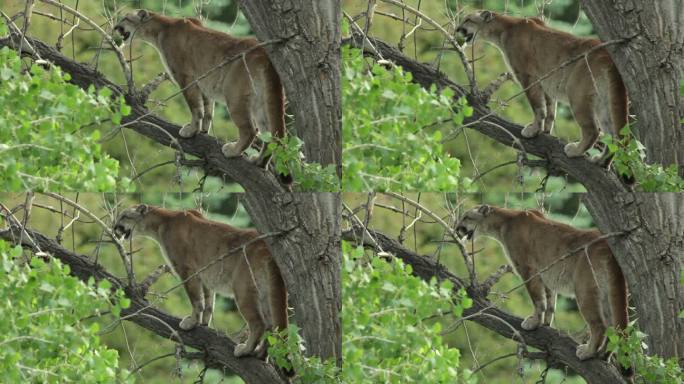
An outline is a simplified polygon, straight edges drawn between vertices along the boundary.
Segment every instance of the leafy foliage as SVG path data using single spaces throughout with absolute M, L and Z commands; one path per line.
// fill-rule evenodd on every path
M 387 261 L 375 256 L 367 263 L 363 261 L 363 248 L 354 249 L 344 244 L 344 270 L 343 303 L 345 310 L 343 325 L 345 335 L 343 377 L 350 382 L 375 382 L 396 383 L 415 382 L 438 383 L 472 382 L 468 370 L 458 371 L 460 353 L 458 349 L 450 348 L 444 343 L 440 334 L 442 329 L 441 323 L 425 320 L 432 316 L 441 316 L 449 313 L 460 318 L 464 309 L 470 307 L 472 302 L 462 289 L 454 298 L 452 284 L 447 281 L 439 283 L 433 280 L 429 284 L 412 275 L 412 267 L 395 258 Z
M 290 135 L 282 139 L 279 143 L 275 142 L 269 132 L 260 134 L 260 139 L 268 144 L 267 154 L 272 154 L 272 159 L 276 172 L 285 175 L 292 174 L 295 185 L 298 191 L 303 192 L 309 191 L 324 192 L 332 192 L 340 190 L 339 179 L 335 171 L 335 166 L 331 164 L 325 167 L 318 163 L 307 163 L 302 160 L 301 149 L 304 143 L 298 136 Z M 247 152 L 249 156 L 256 154 L 254 149 L 250 148 Z
M 303 341 L 299 333 L 299 329 L 295 324 L 290 324 L 287 329 L 282 331 L 278 334 L 274 334 L 270 333 L 266 336 L 270 346 L 268 351 L 269 359 L 273 359 L 276 364 L 286 370 L 293 370 L 296 374 L 295 383 L 318 384 L 342 383 L 340 378 L 338 369 L 332 360 L 323 361 L 317 356 L 308 357 L 303 354 L 304 348 Z
M 625 329 L 623 337 L 612 327 L 608 329 L 607 333 L 608 339 L 607 350 L 614 353 L 619 363 L 626 368 L 632 367 L 635 372 L 637 383 L 670 384 L 679 384 L 684 382 L 684 373 L 677 363 L 676 357 L 665 361 L 662 357 L 646 355 L 644 350 L 648 347 L 643 340 L 647 335 L 641 332 L 632 323 Z
M 678 174 L 677 165 L 673 164 L 665 168 L 658 164 L 646 164 L 644 161 L 646 157 L 645 146 L 641 143 L 632 135 L 628 125 L 621 130 L 622 139 L 616 140 L 609 135 L 603 135 L 602 141 L 614 155 L 613 160 L 613 165 L 618 172 L 624 175 L 633 176 L 640 187 L 645 192 L 673 192 L 684 191 L 684 180 Z
M 88 316 L 101 314 L 108 307 L 115 314 L 128 305 L 128 301 L 119 290 L 116 295 L 118 304 L 113 305 L 108 302 L 111 285 L 103 281 L 97 288 L 92 281 L 87 285 L 69 274 L 70 269 L 55 259 L 46 262 L 37 257 L 30 259 L 30 266 L 22 263 L 22 249 L 18 247 L 12 248 L 4 241 L 0 241 L 0 297 L 3 302 L 0 306 L 0 316 L 5 320 L 0 323 L 0 383 L 52 383 L 75 382 L 92 383 L 133 382 L 132 377 L 118 367 L 118 352 L 101 344 L 98 335 L 100 323 L 82 320 Z
M 0 103 L 3 107 L 0 111 L 0 167 L 0 183 L 6 191 L 35 190 L 61 190 L 106 191 L 126 188 L 128 181 L 125 177 L 117 181 L 119 163 L 101 150 L 99 130 L 83 129 L 92 125 L 97 126 L 108 120 L 118 125 L 122 117 L 130 112 L 130 107 L 124 103 L 123 98 L 111 100 L 111 91 L 104 89 L 98 93 L 92 88 L 85 92 L 75 85 L 68 83 L 70 76 L 54 66 L 47 70 L 35 64 L 26 73 L 22 69 L 22 62 L 15 51 L 5 47 L 0 52 Z
M 329 362 L 322 362 L 314 358 L 303 358 L 300 352 L 302 348 L 296 327 L 291 326 L 286 343 L 280 338 L 270 336 L 271 347 L 268 352 L 280 366 L 294 367 L 299 383 L 324 383 L 333 382 L 356 383 L 404 383 L 408 382 L 433 383 L 475 383 L 468 370 L 459 370 L 460 351 L 445 344 L 440 334 L 442 328 L 441 323 L 425 319 L 450 314 L 458 317 L 471 305 L 471 301 L 462 290 L 454 297 L 452 283 L 433 281 L 429 284 L 411 274 L 412 268 L 395 258 L 385 261 L 380 256 L 365 260 L 363 248 L 354 248 L 343 242 L 343 279 L 342 294 L 344 310 L 343 322 L 343 365 L 341 378 L 334 378 L 336 368 Z
M 452 108 L 453 92 L 449 89 L 439 92 L 434 88 L 427 92 L 419 85 L 411 82 L 412 75 L 398 67 L 388 69 L 377 63 L 372 64 L 370 71 L 366 71 L 367 64 L 360 50 L 343 46 L 343 164 L 344 169 L 343 182 L 344 191 L 399 190 L 450 191 L 457 188 L 468 189 L 471 180 L 460 177 L 461 165 L 460 160 L 449 155 L 443 147 L 441 131 L 429 128 L 451 122 L 460 126 L 465 118 L 472 115 L 472 109 L 464 99 L 459 100 L 457 111 Z

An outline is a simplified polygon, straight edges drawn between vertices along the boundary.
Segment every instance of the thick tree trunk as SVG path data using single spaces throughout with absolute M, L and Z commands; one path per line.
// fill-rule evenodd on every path
M 607 47 L 621 74 L 630 96 L 631 112 L 636 115 L 636 136 L 647 147 L 647 161 L 664 165 L 679 164 L 679 174 L 684 176 L 684 126 L 680 123 L 684 115 L 684 98 L 680 93 L 680 85 L 684 72 L 684 3 L 680 0 L 620 0 L 610 1 L 582 0 L 583 8 L 596 29 L 600 38 L 605 41 L 633 37 L 627 44 L 616 45 Z
M 341 176 L 340 28 L 341 7 L 338 1 L 275 0 L 271 1 L 244 0 L 239 3 L 258 38 L 263 41 L 281 39 L 283 43 L 265 46 L 281 78 L 296 125 L 297 134 L 304 142 L 304 153 L 307 161 L 336 165 L 337 176 Z M 334 359 L 341 365 L 340 284 L 341 257 L 338 220 L 341 202 L 339 194 L 324 193 L 320 194 L 274 195 L 253 190 L 247 196 L 247 209 L 259 229 L 266 232 L 295 228 L 286 239 L 270 242 L 290 293 L 290 301 L 294 308 L 295 320 L 300 327 L 307 345 L 307 354 Z
M 294 308 L 294 320 L 302 330 L 302 335 L 306 343 L 306 353 L 324 358 L 334 358 L 339 366 L 342 362 L 341 343 L 342 336 L 340 318 L 341 303 L 340 292 L 341 250 L 339 220 L 340 198 L 339 193 L 308 193 L 269 195 L 262 193 L 251 193 L 246 195 L 246 207 L 253 221 L 262 232 L 290 231 L 286 236 L 269 241 L 271 248 L 280 268 L 290 295 L 290 303 Z
M 684 194 L 666 193 L 655 194 L 649 193 L 616 195 L 606 192 L 586 194 L 584 201 L 595 222 L 604 233 L 624 231 L 631 231 L 627 236 L 609 239 L 611 248 L 615 254 L 628 282 L 631 298 L 630 303 L 636 307 L 636 316 L 639 328 L 648 335 L 649 353 L 667 357 L 675 357 L 684 362 L 684 323 L 677 316 L 684 307 L 684 288 L 679 281 L 684 262 Z
M 338 176 L 341 176 L 341 160 L 340 49 L 340 32 L 341 6 L 339 1 L 331 0 L 308 1 L 298 0 L 241 0 L 241 7 L 257 36 L 262 41 L 282 39 L 284 43 L 266 47 L 285 87 L 290 107 L 294 114 L 298 136 L 304 141 L 304 153 L 308 161 L 317 162 L 323 165 L 335 164 Z

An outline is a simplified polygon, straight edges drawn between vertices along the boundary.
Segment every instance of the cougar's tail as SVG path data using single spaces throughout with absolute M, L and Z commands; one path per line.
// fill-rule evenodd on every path
M 279 269 L 276 264 L 272 259 L 268 265 L 269 285 L 269 300 L 270 310 L 272 318 L 273 328 L 274 332 L 280 332 L 288 328 L 287 297 L 288 297 L 286 287 Z M 283 371 L 287 377 L 293 377 L 295 373 L 293 369 L 284 369 Z
M 624 139 L 624 135 L 619 132 L 629 123 L 628 98 L 626 88 L 618 71 L 614 66 L 608 72 L 609 87 L 608 91 L 609 95 L 609 102 L 611 122 L 610 133 L 614 139 Z M 602 165 L 608 168 L 612 162 L 613 156 L 606 147 L 602 160 Z M 634 184 L 635 180 L 632 176 L 620 175 L 624 183 L 628 185 Z
M 628 119 L 629 115 L 628 110 L 628 99 L 625 86 L 619 73 L 615 67 L 609 72 L 610 88 L 610 111 L 612 123 L 612 134 L 616 137 L 622 138 L 620 132 L 622 128 L 628 124 Z
M 611 276 L 610 304 L 612 316 L 612 324 L 618 332 L 624 331 L 628 325 L 629 320 L 628 313 L 628 294 L 627 285 L 623 274 L 618 266 L 618 272 Z M 632 382 L 634 374 L 634 369 L 631 367 L 625 368 L 620 365 L 619 366 L 622 376 L 626 378 L 628 382 Z
M 273 139 L 279 142 L 285 138 L 286 132 L 285 121 L 284 90 L 280 78 L 272 64 L 267 71 L 267 79 L 269 90 L 267 93 L 268 119 Z M 280 182 L 287 186 L 293 182 L 291 172 L 286 175 L 281 173 L 277 173 Z M 266 165 L 270 159 L 267 155 L 262 158 L 262 164 Z

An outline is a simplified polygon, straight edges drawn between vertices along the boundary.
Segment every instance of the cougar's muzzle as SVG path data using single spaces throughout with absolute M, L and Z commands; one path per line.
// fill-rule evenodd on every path
M 474 230 L 468 230 L 466 227 L 461 225 L 456 228 L 456 232 L 461 238 L 466 236 L 467 240 L 471 240 L 474 234 Z
M 466 28 L 462 27 L 458 27 L 455 32 L 461 37 L 468 43 L 472 42 L 472 41 L 474 37 L 474 33 L 470 33 Z
M 118 34 L 122 36 L 124 42 L 128 41 L 131 35 L 131 33 L 127 31 L 121 25 L 117 25 L 114 27 L 114 31 L 118 33 Z
M 124 239 L 129 239 L 131 235 L 131 229 L 127 228 L 124 226 L 120 224 L 116 224 L 113 229 L 113 231 L 114 235 L 118 238 L 124 237 Z

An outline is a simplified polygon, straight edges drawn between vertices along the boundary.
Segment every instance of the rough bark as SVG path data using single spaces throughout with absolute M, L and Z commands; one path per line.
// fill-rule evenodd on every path
M 221 370 L 232 371 L 248 383 L 260 384 L 267 383 L 287 383 L 288 381 L 278 373 L 275 367 L 261 360 L 252 357 L 236 358 L 233 354 L 235 343 L 223 333 L 204 326 L 199 326 L 189 331 L 181 330 L 178 325 L 181 319 L 172 316 L 151 306 L 137 290 L 133 289 L 86 256 L 74 253 L 64 248 L 54 240 L 50 239 L 39 233 L 31 230 L 26 230 L 33 242 L 29 241 L 27 236 L 23 236 L 23 244 L 17 244 L 20 238 L 21 230 L 17 227 L 12 227 L 0 231 L 0 238 L 15 244 L 20 245 L 35 252 L 39 250 L 48 253 L 70 267 L 71 273 L 86 283 L 92 276 L 96 281 L 107 280 L 112 283 L 113 289 L 122 288 L 131 300 L 129 308 L 122 310 L 121 316 L 132 322 L 161 336 L 175 341 L 186 347 L 192 347 L 204 353 L 201 358 L 207 366 Z
M 337 175 L 341 177 L 341 100 L 340 77 L 340 25 L 341 7 L 338 1 L 329 0 L 312 2 L 297 0 L 282 0 L 266 1 L 244 0 L 239 3 L 258 38 L 263 41 L 282 39 L 282 44 L 266 47 L 284 85 L 290 109 L 294 115 L 297 134 L 304 142 L 304 154 L 307 160 L 319 163 L 324 166 L 331 164 L 336 166 Z M 309 324 L 302 331 L 307 344 L 307 353 L 327 358 L 334 358 L 341 366 L 340 280 L 341 258 L 338 220 L 341 202 L 339 194 L 301 194 L 278 196 L 247 194 L 247 208 L 257 227 L 266 232 L 286 229 L 292 225 L 295 229 L 286 240 L 271 244 L 274 254 L 290 254 L 279 262 L 287 286 L 297 286 L 290 293 L 297 324 Z M 274 210 L 274 198 L 279 208 Z
M 607 47 L 621 75 L 631 97 L 631 113 L 636 115 L 636 136 L 647 147 L 647 161 L 665 165 L 678 164 L 680 175 L 684 176 L 684 126 L 680 123 L 684 115 L 684 97 L 680 93 L 680 82 L 684 75 L 684 2 L 677 0 L 632 0 L 600 1 L 582 0 L 582 7 L 596 29 L 600 38 L 605 41 L 635 36 L 625 45 Z
M 289 232 L 276 240 L 267 239 L 282 272 L 290 297 L 290 305 L 295 308 L 293 321 L 300 327 L 307 349 L 307 354 L 319 356 L 324 359 L 333 358 L 341 365 L 340 285 L 341 252 L 339 246 L 339 229 L 337 221 L 340 204 L 339 194 L 288 194 L 273 173 L 254 165 L 242 158 L 225 158 L 221 152 L 222 142 L 214 137 L 199 135 L 189 139 L 180 138 L 178 134 L 180 127 L 162 119 L 149 111 L 139 95 L 127 93 L 100 73 L 83 64 L 74 61 L 39 40 L 27 38 L 42 58 L 59 66 L 72 77 L 72 82 L 85 89 L 91 85 L 110 88 L 118 95 L 123 95 L 132 109 L 131 114 L 123 119 L 124 126 L 161 144 L 201 158 L 192 164 L 200 167 L 208 174 L 237 182 L 245 189 L 247 208 L 258 230 L 264 233 L 285 229 Z M 308 128 L 300 130 L 304 135 L 316 134 L 326 138 L 325 145 L 318 151 L 329 152 L 331 148 L 342 148 L 339 133 L 339 118 L 334 120 L 340 109 L 339 88 L 336 93 L 321 90 L 323 82 L 308 83 L 308 74 L 302 70 L 286 75 L 298 77 L 284 83 L 290 103 L 309 104 L 309 110 L 317 111 L 317 127 L 305 119 Z M 306 58 L 302 55 L 300 65 L 312 68 L 311 60 L 324 67 L 326 62 L 320 62 L 324 56 L 310 51 Z M 291 82 L 310 84 L 308 93 L 288 90 Z M 300 23 L 304 26 L 317 22 L 301 15 L 292 23 Z M 0 39 L 0 47 L 7 46 L 15 48 L 11 38 Z M 311 99 L 312 94 L 325 94 L 324 103 L 319 103 L 321 99 Z M 321 163 L 339 161 L 339 157 L 321 158 Z M 304 138 L 312 152 L 317 141 Z M 333 123 L 327 124 L 322 116 L 327 116 Z M 307 100 L 294 101 L 298 97 L 306 97 Z M 290 38 L 297 41 L 301 38 L 296 35 Z M 310 50 L 321 48 L 317 46 L 308 46 Z M 334 82 L 331 72 L 329 82 Z M 294 34 L 303 32 L 295 29 Z
M 616 196 L 606 193 L 595 193 L 584 196 L 584 202 L 597 225 L 604 232 L 633 230 L 628 236 L 617 239 L 608 239 L 611 248 L 616 255 L 628 282 L 632 305 L 636 307 L 636 316 L 639 328 L 648 335 L 647 341 L 650 353 L 668 357 L 678 357 L 681 366 L 684 361 L 684 323 L 677 316 L 684 307 L 684 294 L 680 280 L 680 274 L 684 265 L 684 194 L 666 193 L 627 194 Z
M 648 352 L 667 357 L 683 358 L 684 327 L 676 315 L 684 306 L 684 287 L 678 283 L 684 256 L 684 243 L 682 231 L 682 195 L 648 194 L 637 194 L 629 191 L 620 181 L 615 173 L 597 166 L 585 158 L 569 159 L 563 152 L 564 143 L 552 136 L 542 135 L 533 139 L 525 139 L 520 134 L 522 126 L 507 121 L 491 113 L 488 107 L 462 87 L 449 79 L 446 75 L 427 64 L 419 63 L 379 40 L 370 38 L 375 48 L 385 59 L 390 60 L 412 73 L 415 82 L 426 88 L 434 84 L 441 88 L 448 87 L 455 91 L 455 98 L 465 96 L 474 110 L 473 116 L 465 121 L 473 129 L 499 142 L 534 155 L 546 159 L 548 169 L 572 176 L 588 190 L 586 200 L 598 228 L 604 233 L 627 231 L 625 236 L 610 241 L 611 247 L 625 275 L 632 294 L 630 303 L 636 307 L 640 330 L 648 334 Z M 343 43 L 361 46 L 361 37 L 357 35 Z M 365 50 L 365 55 L 374 56 L 373 51 Z
M 304 153 L 307 159 L 325 165 L 332 164 L 336 165 L 337 174 L 341 177 L 341 138 L 340 71 L 340 30 L 341 8 L 339 1 L 329 0 L 314 1 L 292 0 L 275 0 L 271 1 L 243 0 L 240 5 L 258 38 L 264 41 L 282 38 L 285 43 L 266 48 L 285 86 L 290 108 L 294 114 L 298 136 L 304 140 Z
M 260 193 L 246 194 L 246 208 L 255 224 L 263 233 L 282 231 L 290 231 L 287 236 L 270 241 L 271 248 L 280 268 L 290 295 L 290 304 L 294 309 L 295 322 L 302 330 L 302 336 L 306 342 L 307 354 L 335 359 L 339 366 L 342 362 L 341 340 L 342 334 L 340 318 L 341 302 L 340 294 L 341 252 L 339 220 L 340 193 L 304 193 L 271 195 Z
M 430 281 L 434 277 L 441 281 L 447 279 L 453 283 L 455 291 L 465 287 L 469 297 L 474 301 L 472 307 L 464 311 L 463 316 L 476 323 L 507 338 L 521 342 L 527 347 L 539 348 L 544 353 L 535 356 L 544 360 L 550 365 L 556 366 L 562 365 L 570 368 L 586 379 L 588 383 L 626 383 L 623 378 L 615 367 L 605 361 L 598 359 L 591 359 L 583 362 L 577 359 L 575 354 L 577 343 L 568 336 L 551 327 L 543 326 L 534 331 L 525 331 L 520 325 L 523 319 L 512 315 L 497 308 L 487 298 L 487 292 L 471 286 L 452 273 L 431 257 L 419 255 L 407 249 L 398 242 L 379 232 L 373 230 L 369 230 L 370 237 L 376 242 L 372 246 L 368 240 L 364 246 L 378 251 L 382 250 L 390 253 L 413 267 L 413 274 L 426 281 Z M 352 230 L 343 232 L 343 238 L 349 241 L 360 242 L 364 232 L 360 226 L 356 226 Z

